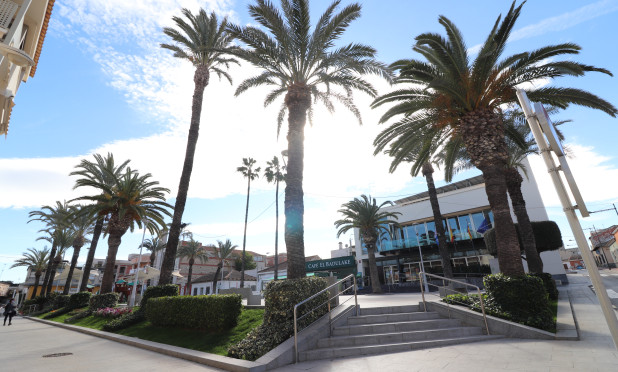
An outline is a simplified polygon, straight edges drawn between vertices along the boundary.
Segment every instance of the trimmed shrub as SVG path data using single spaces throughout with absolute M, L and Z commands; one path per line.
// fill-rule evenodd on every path
M 149 300 L 146 310 L 146 317 L 153 325 L 171 327 L 211 330 L 220 331 L 229 329 L 235 326 L 242 307 L 242 299 L 240 295 L 230 294 L 225 295 L 181 296 L 153 298 Z
M 442 300 L 442 301 L 449 304 L 462 305 L 470 307 L 474 305 L 478 300 L 478 295 L 475 295 L 476 299 L 473 297 L 469 295 L 463 294 L 453 294 L 445 296 Z
M 265 292 L 265 300 L 266 306 L 264 314 L 264 322 L 258 327 L 253 330 L 241 341 L 228 349 L 228 356 L 240 359 L 255 360 L 262 356 L 289 338 L 294 335 L 293 310 L 294 306 L 327 287 L 326 279 L 315 277 L 307 277 L 307 278 L 272 281 L 267 285 Z M 298 322 L 299 330 L 303 329 L 328 312 L 327 304 L 329 294 L 325 292 L 298 309 L 297 317 L 307 314 L 315 306 L 324 305 Z
M 91 315 L 93 313 L 88 309 L 77 312 L 74 316 L 64 319 L 64 323 L 69 324 L 75 323 L 76 322 L 80 319 L 85 318 Z
M 86 291 L 82 292 L 79 292 L 74 294 L 70 296 L 70 298 L 69 302 L 67 306 L 71 309 L 74 309 L 88 306 L 91 295 L 91 293 Z
M 115 332 L 127 328 L 131 326 L 139 323 L 145 320 L 144 312 L 138 310 L 124 315 L 109 322 L 103 325 L 102 330 L 109 332 Z
M 542 273 L 538 274 L 529 274 L 536 277 L 539 277 L 543 282 L 546 291 L 548 295 L 549 300 L 554 301 L 558 300 L 559 293 L 554 280 L 553 279 L 552 275 L 548 273 Z
M 74 309 L 72 309 L 68 307 L 62 307 L 62 308 L 55 310 L 53 310 L 43 317 L 43 319 L 51 319 L 68 313 L 73 310 Z
M 57 309 L 62 308 L 68 305 L 70 299 L 70 295 L 57 295 L 53 300 L 52 308 Z
M 549 331 L 553 330 L 555 326 L 543 282 L 539 277 L 528 275 L 521 277 L 511 277 L 500 274 L 489 275 L 484 278 L 484 284 L 487 294 L 486 307 L 493 313 L 497 312 L 502 313 L 509 319 L 522 324 Z
M 531 222 L 533 230 L 537 251 L 539 254 L 543 252 L 556 250 L 562 247 L 563 243 L 560 230 L 557 224 L 553 221 L 536 221 Z M 485 244 L 490 254 L 496 257 L 497 253 L 497 248 L 495 228 L 487 230 L 484 234 L 484 238 Z M 514 224 L 517 232 L 520 247 L 523 247 L 518 224 Z
M 101 294 L 92 296 L 89 301 L 89 309 L 93 311 L 103 308 L 113 308 L 117 305 L 119 297 L 119 293 L 107 293 L 105 294 Z
M 145 292 L 140 302 L 140 311 L 144 311 L 147 303 L 150 298 L 154 298 L 170 296 L 179 296 L 179 289 L 177 285 L 173 284 L 168 284 L 166 285 L 161 285 L 148 287 Z

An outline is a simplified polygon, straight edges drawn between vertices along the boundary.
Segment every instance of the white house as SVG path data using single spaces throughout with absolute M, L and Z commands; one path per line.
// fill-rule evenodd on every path
M 216 292 L 213 288 L 213 283 L 215 272 L 211 272 L 202 276 L 192 281 L 191 287 L 192 289 L 192 295 L 199 295 L 212 294 Z M 232 269 L 231 271 L 224 271 L 223 269 L 221 275 L 218 279 L 217 287 L 220 289 L 240 288 L 241 272 Z M 254 292 L 256 289 L 257 279 L 254 277 L 245 273 L 245 288 L 251 288 Z
M 427 272 L 439 271 L 442 265 L 438 251 L 433 215 L 427 191 L 395 201 L 393 206 L 386 207 L 385 210 L 402 213 L 397 217 L 402 229 L 394 229 L 392 238 L 385 235 L 378 244 L 376 258 L 382 284 L 415 282 L 418 278 L 417 272 L 422 270 L 420 257 L 422 252 L 422 264 Z M 492 272 L 498 272 L 497 260 L 486 251 L 482 233 L 493 225 L 493 217 L 486 194 L 483 176 L 478 176 L 437 188 L 438 198 L 442 214 L 445 220 L 447 238 L 453 266 L 462 271 L 487 270 L 491 268 Z M 546 221 L 548 217 L 533 174 L 529 172 L 529 178 L 524 177 L 522 192 L 526 202 L 526 207 L 531 221 Z M 544 264 L 544 271 L 552 274 L 554 278 L 566 282 L 567 277 L 557 250 L 540 254 Z M 366 249 L 360 240 L 358 228 L 355 232 L 357 270 L 365 277 L 369 277 Z
M 21 83 L 27 81 L 29 77 L 34 77 L 43 45 L 49 21 L 55 0 L 0 0 L 0 134 L 7 135 L 11 113 L 14 104 L 14 98 Z

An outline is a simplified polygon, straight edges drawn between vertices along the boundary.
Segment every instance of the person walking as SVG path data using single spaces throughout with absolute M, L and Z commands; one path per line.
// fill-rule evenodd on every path
M 4 310 L 4 326 L 6 326 L 6 321 L 8 317 L 9 320 L 9 326 L 11 325 L 12 319 L 16 314 L 16 308 L 13 297 L 11 298 L 9 302 L 5 305 Z

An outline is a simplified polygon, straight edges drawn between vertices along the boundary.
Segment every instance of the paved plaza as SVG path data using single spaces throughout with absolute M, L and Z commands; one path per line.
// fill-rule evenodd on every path
M 279 372 L 290 371 L 389 371 L 463 371 L 467 372 L 488 371 L 618 371 L 618 353 L 614 347 L 594 292 L 589 287 L 590 283 L 586 275 L 569 275 L 570 285 L 561 287 L 561 291 L 567 291 L 571 299 L 580 331 L 581 341 L 546 341 L 511 339 L 505 339 L 384 355 L 304 362 L 274 370 Z M 217 369 L 83 334 L 24 319 L 19 317 L 14 319 L 14 326 L 1 328 L 0 343 L 0 371 L 107 371 L 120 369 L 134 371 L 216 371 Z M 359 296 L 359 301 L 362 307 L 409 304 L 420 300 L 420 294 L 385 294 L 380 296 L 371 295 Z M 43 358 L 43 355 L 68 352 L 73 355 Z

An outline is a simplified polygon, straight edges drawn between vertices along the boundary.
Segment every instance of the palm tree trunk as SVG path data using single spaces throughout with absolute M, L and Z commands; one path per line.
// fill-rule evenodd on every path
M 115 230 L 110 230 L 108 241 L 108 251 L 106 259 L 106 263 L 102 280 L 100 293 L 102 294 L 109 293 L 113 291 L 114 280 L 115 270 L 115 262 L 118 249 L 121 242 L 121 238 L 126 230 L 122 231 L 121 229 Z
M 430 202 L 432 209 L 436 231 L 438 238 L 438 246 L 443 268 L 443 273 L 446 278 L 453 278 L 453 273 L 450 255 L 448 249 L 443 221 L 443 217 L 441 213 L 436 190 L 433 178 L 433 174 L 434 170 L 431 164 L 428 162 L 423 165 L 422 172 L 426 179 Z
M 306 277 L 304 243 L 304 221 L 303 180 L 304 158 L 304 129 L 306 122 L 306 114 L 311 102 L 309 88 L 305 85 L 294 84 L 288 88 L 285 99 L 285 103 L 288 110 L 288 162 L 286 182 L 284 208 L 285 212 L 285 230 L 284 234 L 288 258 L 287 279 L 293 279 Z
M 217 269 L 213 280 L 213 294 L 217 293 L 216 292 L 217 285 L 219 276 L 221 272 L 223 264 L 223 260 L 221 260 L 221 262 L 217 265 Z
M 249 174 L 248 179 L 248 185 L 247 194 L 246 207 L 245 222 L 244 226 L 243 245 L 241 260 L 241 277 L 240 288 L 244 288 L 245 265 L 245 259 L 246 239 L 246 235 L 248 220 L 249 199 L 250 197 L 250 183 L 251 179 Z
M 514 213 L 517 218 L 522 243 L 528 265 L 529 272 L 534 273 L 543 273 L 543 263 L 536 248 L 536 244 L 533 230 L 526 208 L 526 204 L 521 191 L 521 185 L 523 181 L 522 177 L 516 169 L 511 167 L 506 170 L 506 182 Z
M 80 250 L 81 250 L 81 246 L 77 245 L 79 246 L 73 246 L 74 250 L 69 270 L 66 281 L 64 286 L 63 295 L 68 295 L 69 293 L 70 288 L 72 280 L 73 273 L 78 259 Z
M 276 180 L 276 226 L 275 247 L 274 268 L 274 281 L 278 280 L 278 226 L 279 214 L 279 210 L 278 206 L 279 182 L 278 177 Z
M 192 274 L 192 268 L 195 261 L 193 260 L 195 259 L 190 259 L 189 262 L 188 279 L 187 283 L 187 287 L 188 293 L 185 294 L 191 295 Z
M 372 292 L 375 294 L 383 293 L 382 292 L 381 284 L 380 284 L 375 255 L 375 244 L 366 244 L 368 255 L 368 261 L 370 273 Z
M 34 288 L 31 296 L 30 299 L 32 299 L 37 296 L 36 295 L 38 288 L 41 275 L 41 273 L 35 273 L 35 279 Z
M 42 285 L 41 295 L 46 295 L 47 293 L 46 289 L 47 289 L 51 272 L 52 271 L 53 263 L 57 249 L 57 245 L 56 245 L 55 241 L 53 241 L 49 259 L 44 278 Z
M 159 280 L 159 285 L 172 283 L 172 272 L 174 267 L 181 229 L 182 219 L 186 202 L 199 132 L 200 121 L 204 89 L 208 85 L 209 79 L 209 72 L 207 67 L 202 65 L 197 65 L 194 77 L 195 88 L 192 103 L 192 112 L 187 144 L 186 153 L 176 199 L 172 223 L 170 229 Z
M 88 253 L 86 262 L 84 266 L 83 274 L 79 292 L 87 291 L 87 286 L 89 281 L 90 273 L 96 250 L 97 246 L 102 230 L 104 222 L 104 217 L 100 216 L 97 220 L 94 229 L 90 247 Z
M 154 267 L 155 256 L 156 252 L 155 253 L 154 246 L 149 259 L 150 263 L 150 266 L 153 267 Z
M 59 264 L 62 260 L 62 258 L 59 254 L 56 258 L 55 256 L 52 266 L 48 283 L 46 289 L 45 293 L 46 297 L 49 293 L 51 293 L 55 275 L 56 273 L 57 268 Z
M 522 265 L 518 237 L 510 213 L 505 176 L 505 172 L 508 156 L 507 148 L 504 139 L 504 127 L 501 116 L 488 109 L 486 110 L 470 112 L 461 118 L 463 130 L 462 135 L 468 154 L 472 162 L 483 174 L 486 192 L 490 206 L 494 216 L 499 266 L 502 273 L 508 276 L 524 276 L 525 272 Z

